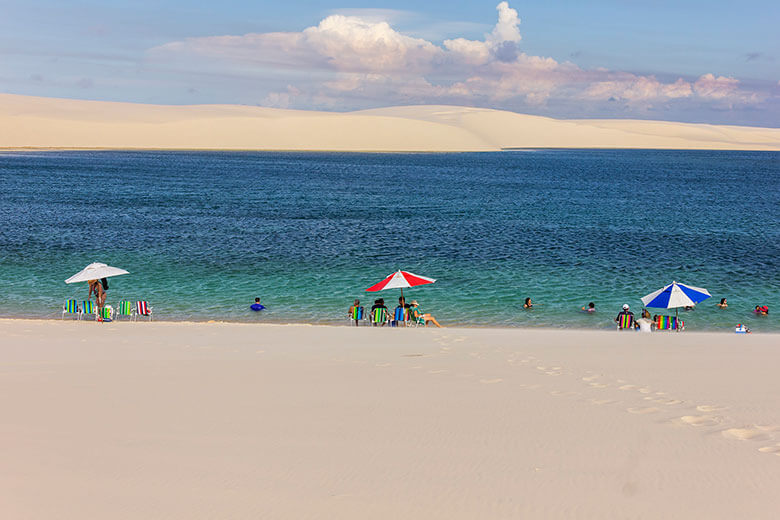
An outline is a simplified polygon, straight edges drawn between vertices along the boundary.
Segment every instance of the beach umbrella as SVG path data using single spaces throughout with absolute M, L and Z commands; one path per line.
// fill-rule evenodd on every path
M 672 283 L 660 289 L 641 298 L 645 307 L 660 308 L 675 308 L 691 306 L 711 297 L 707 289 L 690 286 L 673 281 Z
M 375 292 L 389 289 L 400 288 L 402 298 L 403 296 L 403 289 L 435 283 L 435 279 L 400 270 L 398 270 L 376 284 L 366 289 L 369 292 Z
M 677 316 L 679 306 L 682 307 L 692 306 L 711 297 L 707 289 L 690 286 L 673 281 L 672 283 L 660 289 L 641 298 L 641 300 L 645 307 L 670 309 L 675 307 L 675 315 Z
M 85 267 L 84 269 L 65 280 L 65 283 L 72 284 L 70 283 L 85 282 L 91 280 L 96 280 L 104 278 L 126 274 L 130 274 L 125 270 L 120 268 L 109 266 L 103 263 L 92 263 Z

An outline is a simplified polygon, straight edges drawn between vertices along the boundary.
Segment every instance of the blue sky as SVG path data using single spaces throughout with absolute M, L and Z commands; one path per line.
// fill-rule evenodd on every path
M 230 103 L 341 111 L 392 105 L 431 103 L 490 107 L 555 117 L 609 117 L 780 126 L 780 2 L 758 1 L 574 1 L 519 2 L 367 1 L 351 5 L 322 0 L 278 2 L 225 0 L 204 5 L 183 1 L 4 1 L 0 22 L 0 92 L 58 97 L 171 104 Z

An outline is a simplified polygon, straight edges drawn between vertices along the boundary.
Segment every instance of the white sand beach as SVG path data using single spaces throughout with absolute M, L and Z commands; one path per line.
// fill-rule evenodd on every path
M 118 323 L 0 320 L 1 408 L 0 508 L 4 518 L 25 519 L 387 518 L 428 519 L 525 518 L 730 518 L 775 519 L 780 513 L 780 354 L 778 334 L 622 333 L 607 331 L 496 329 L 387 329 L 211 323 Z
M 378 151 L 383 152 L 418 151 L 494 151 L 509 148 L 622 148 L 669 149 L 780 150 L 780 129 L 636 120 L 561 120 L 497 110 L 452 106 L 418 106 L 396 107 L 342 113 L 277 109 L 242 105 L 213 105 L 169 106 L 47 98 L 7 94 L 0 94 L 0 149 L 44 148 L 175 149 Z

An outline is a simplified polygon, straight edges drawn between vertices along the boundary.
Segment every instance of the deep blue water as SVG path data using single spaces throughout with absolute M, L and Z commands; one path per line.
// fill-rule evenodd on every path
M 0 316 L 59 317 L 64 298 L 86 296 L 86 284 L 67 285 L 62 282 L 90 262 L 99 261 L 128 269 L 132 274 L 111 279 L 108 304 L 127 298 L 150 300 L 157 319 L 339 322 L 354 297 L 368 304 L 379 296 L 395 301 L 398 291 L 378 295 L 362 291 L 398 268 L 437 278 L 437 284 L 407 292 L 444 324 L 607 328 L 624 301 L 638 311 L 640 297 L 674 280 L 708 288 L 714 297 L 685 315 L 689 329 L 726 330 L 743 321 L 754 330 L 780 330 L 780 152 L 546 150 L 491 153 L 426 154 L 183 152 L 88 152 L 0 153 Z M 258 316 L 247 308 L 257 295 L 269 309 Z M 757 303 L 770 306 L 770 316 L 758 319 L 750 312 Z M 543 305 L 529 312 L 520 308 L 526 295 Z M 578 310 L 591 299 L 599 312 L 587 316 Z M 713 305 L 726 296 L 731 306 L 722 312 Z

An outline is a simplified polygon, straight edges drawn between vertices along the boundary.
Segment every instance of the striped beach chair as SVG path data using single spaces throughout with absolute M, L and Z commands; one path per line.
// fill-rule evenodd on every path
M 111 305 L 106 305 L 101 309 L 99 311 L 99 317 L 104 321 L 113 321 L 114 314 L 114 310 Z
M 152 307 L 148 305 L 148 301 L 137 301 L 136 304 L 135 318 L 136 320 L 140 317 L 148 317 L 150 322 L 152 319 Z
M 386 308 L 378 307 L 380 308 L 375 308 L 372 312 L 371 318 L 371 322 L 373 326 L 383 326 L 388 320 L 388 313 Z
M 63 305 L 62 316 L 62 320 L 66 314 L 75 315 L 76 319 L 80 319 L 80 309 L 77 300 L 70 299 L 65 301 Z
M 395 308 L 392 322 L 392 326 L 409 326 L 409 315 L 406 309 L 399 305 Z
M 655 325 L 657 330 L 675 330 L 679 331 L 684 330 L 684 321 L 672 316 L 657 316 L 655 321 Z
M 81 320 L 87 315 L 93 315 L 96 320 L 98 316 L 97 314 L 98 310 L 96 305 L 90 300 L 82 301 L 81 310 Z
M 364 307 L 360 306 L 353 306 L 351 314 L 349 317 L 350 321 L 354 321 L 356 326 L 361 321 L 365 319 L 364 312 Z
M 617 326 L 618 330 L 634 330 L 634 318 L 632 314 L 625 313 L 621 313 L 618 318 Z
M 115 317 L 118 321 L 120 316 L 125 316 L 132 320 L 134 316 L 135 310 L 134 302 L 130 301 L 120 301 L 116 309 L 115 313 Z

